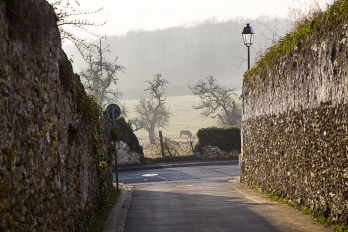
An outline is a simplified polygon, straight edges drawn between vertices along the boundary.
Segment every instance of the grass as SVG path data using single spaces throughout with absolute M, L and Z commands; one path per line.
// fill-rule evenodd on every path
M 336 232 L 348 232 L 348 226 L 334 224 L 331 220 L 325 217 L 321 216 L 317 216 L 314 211 L 313 211 L 309 208 L 303 205 L 299 205 L 290 200 L 289 199 L 278 196 L 264 190 L 259 189 L 257 185 L 254 189 L 251 185 L 249 188 L 258 190 L 259 191 L 264 194 L 264 196 L 278 202 L 280 202 L 289 206 L 297 209 L 307 215 L 309 215 L 322 224 L 330 227 Z
M 192 106 L 200 104 L 200 100 L 197 96 L 191 95 L 187 95 L 185 96 L 181 96 L 167 97 L 167 107 L 172 115 L 170 119 L 169 124 L 166 128 L 156 128 L 157 136 L 160 129 L 164 137 L 169 138 L 173 140 L 188 140 L 187 137 L 180 138 L 180 130 L 188 130 L 195 136 L 199 129 L 211 126 L 219 126 L 218 119 L 214 119 L 201 115 L 201 110 L 195 110 Z M 138 103 L 138 100 L 125 100 L 127 110 L 129 111 L 128 118 L 134 118 L 137 116 L 134 110 L 134 106 Z M 144 130 L 134 132 L 141 144 L 148 141 L 148 133 Z M 172 103 L 176 102 L 176 106 L 172 109 Z M 240 95 L 240 93 L 237 94 Z
M 89 230 L 89 232 L 102 232 L 107 218 L 111 210 L 117 201 L 117 199 L 121 192 L 121 190 L 117 190 L 116 187 L 113 191 L 106 204 L 104 212 L 102 215 L 98 216 L 94 224 Z

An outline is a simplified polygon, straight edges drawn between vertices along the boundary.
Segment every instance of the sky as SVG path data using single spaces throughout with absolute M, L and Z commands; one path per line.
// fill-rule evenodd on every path
M 236 19 L 240 20 L 261 17 L 259 16 L 280 17 L 288 17 L 290 9 L 299 9 L 304 12 L 312 8 L 318 4 L 321 8 L 325 8 L 327 3 L 331 3 L 333 0 L 97 0 L 77 0 L 82 4 L 78 9 L 89 10 L 93 10 L 103 6 L 105 8 L 99 13 L 89 16 L 90 19 L 96 22 L 101 22 L 106 21 L 105 25 L 101 27 L 96 27 L 92 30 L 100 34 L 107 35 L 123 35 L 132 30 L 154 30 L 177 26 L 187 26 L 210 19 L 214 18 L 219 21 L 226 21 L 232 19 Z

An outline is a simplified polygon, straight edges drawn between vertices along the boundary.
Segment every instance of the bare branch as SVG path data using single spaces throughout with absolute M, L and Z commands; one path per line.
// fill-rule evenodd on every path
M 170 83 L 162 78 L 161 74 L 155 74 L 152 81 L 146 81 L 149 85 L 149 87 L 143 91 L 150 91 L 149 96 L 150 94 L 150 99 L 141 98 L 135 108 L 136 113 L 137 111 L 138 118 L 132 119 L 132 123 L 136 124 L 136 128 L 147 130 L 149 134 L 149 139 L 151 143 L 154 142 L 155 136 L 155 131 L 154 133 L 155 128 L 160 128 L 160 127 L 164 128 L 169 122 L 170 116 L 169 110 L 165 107 L 165 103 L 166 99 L 164 96 L 165 86 Z
M 203 109 L 202 114 L 207 117 L 215 118 L 218 117 L 223 124 L 233 125 L 237 125 L 237 120 L 240 116 L 236 114 L 237 112 L 237 107 L 233 99 L 238 96 L 235 92 L 235 88 L 228 88 L 224 86 L 220 86 L 217 81 L 214 77 L 210 76 L 204 80 L 199 80 L 196 85 L 192 87 L 188 86 L 193 94 L 201 98 L 201 104 L 194 106 L 193 105 L 194 109 Z
M 58 20 L 57 24 L 61 33 L 62 41 L 69 40 L 74 43 L 79 52 L 83 55 L 85 50 L 89 51 L 89 46 L 84 38 L 76 34 L 76 31 L 80 31 L 85 33 L 86 35 L 90 35 L 94 36 L 98 38 L 102 38 L 103 36 L 98 35 L 90 30 L 88 27 L 93 26 L 101 26 L 105 25 L 105 21 L 103 22 L 97 22 L 89 20 L 82 18 L 90 15 L 94 15 L 102 11 L 103 9 L 102 7 L 95 10 L 90 10 L 80 9 L 81 5 L 79 0 L 47 0 L 52 5 L 55 12 L 57 16 Z
M 100 104 L 104 104 L 113 102 L 117 102 L 121 96 L 120 92 L 115 86 L 113 91 L 109 88 L 113 85 L 116 86 L 118 81 L 117 74 L 118 70 L 123 72 L 126 69 L 122 66 L 117 64 L 117 56 L 113 62 L 106 60 L 103 56 L 105 52 L 109 52 L 108 46 L 102 48 L 101 38 L 98 45 L 94 44 L 90 44 L 89 47 L 90 49 L 88 54 L 84 56 L 88 66 L 87 68 L 80 72 L 80 76 L 82 77 L 82 81 L 88 92 L 92 95 L 94 95 Z

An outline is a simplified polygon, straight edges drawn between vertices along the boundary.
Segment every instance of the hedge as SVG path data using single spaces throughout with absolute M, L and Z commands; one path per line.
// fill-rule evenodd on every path
M 204 147 L 209 146 L 214 146 L 218 147 L 221 151 L 241 150 L 241 133 L 239 128 L 235 126 L 226 126 L 222 127 L 215 127 L 201 128 L 196 134 L 199 140 L 197 145 L 196 145 L 195 149 L 199 151 Z

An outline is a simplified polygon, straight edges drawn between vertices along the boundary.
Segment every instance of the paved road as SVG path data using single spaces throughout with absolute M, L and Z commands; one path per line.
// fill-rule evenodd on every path
M 197 180 L 203 180 L 207 181 L 211 180 L 218 181 L 226 181 L 238 176 L 239 176 L 239 170 L 238 163 L 236 162 L 231 165 L 218 165 L 200 166 L 178 167 L 172 168 L 152 169 L 148 170 L 128 171 L 119 172 L 119 182 L 126 184 L 134 184 L 154 182 L 167 182 L 174 181 Z M 114 179 L 115 181 L 115 174 Z
M 220 165 L 216 166 L 185 167 L 154 170 L 143 170 L 120 173 L 120 181 L 134 186 L 124 230 L 126 232 L 166 232 L 176 231 L 180 232 L 229 231 L 255 231 L 259 232 L 268 231 L 298 231 L 323 232 L 331 230 L 321 225 L 308 216 L 290 207 L 264 197 L 259 193 L 250 189 L 236 181 L 231 181 L 239 172 L 237 165 Z

